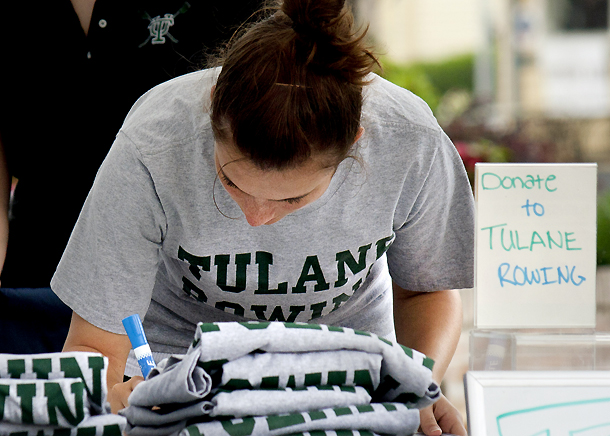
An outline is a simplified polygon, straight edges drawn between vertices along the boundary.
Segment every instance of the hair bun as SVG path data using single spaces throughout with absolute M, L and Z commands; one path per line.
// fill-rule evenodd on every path
M 342 15 L 345 5 L 345 0 L 284 0 L 281 4 L 281 11 L 291 19 L 293 28 L 297 34 L 304 35 L 327 34 L 332 34 L 329 28 L 333 26 Z

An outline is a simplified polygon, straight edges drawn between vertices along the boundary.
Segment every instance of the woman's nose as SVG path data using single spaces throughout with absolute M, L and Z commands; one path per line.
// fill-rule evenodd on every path
M 244 214 L 248 223 L 254 227 L 266 224 L 267 222 L 272 221 L 275 217 L 275 209 L 272 204 L 265 200 L 248 199 L 242 206 L 242 211 Z

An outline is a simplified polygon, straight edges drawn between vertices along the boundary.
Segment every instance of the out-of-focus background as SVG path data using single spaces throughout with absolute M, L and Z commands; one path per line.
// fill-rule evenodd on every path
M 381 56 L 384 77 L 422 97 L 433 110 L 439 122 L 454 142 L 471 177 L 476 162 L 596 162 L 598 166 L 598 224 L 597 331 L 610 331 L 610 36 L 608 0 L 352 0 L 357 20 L 369 24 L 369 38 Z M 465 414 L 462 377 L 469 367 L 469 334 L 473 326 L 473 290 L 461 290 L 464 306 L 464 325 L 462 337 L 443 386 L 444 393 Z

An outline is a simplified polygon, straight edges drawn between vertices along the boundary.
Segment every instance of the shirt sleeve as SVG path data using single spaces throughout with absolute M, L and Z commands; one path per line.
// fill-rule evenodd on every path
M 115 333 L 124 334 L 122 319 L 137 312 L 143 319 L 149 306 L 159 262 L 159 254 L 168 225 L 151 176 L 135 146 L 123 133 L 119 134 L 108 155 L 100 168 L 51 283 L 53 291 L 81 317 L 101 329 Z
M 398 209 L 406 218 L 395 226 L 395 239 L 388 251 L 388 263 L 390 274 L 397 285 L 408 290 L 421 292 L 472 287 L 474 280 L 474 202 L 471 188 L 462 162 L 453 144 L 443 131 L 439 129 L 436 145 L 428 165 L 422 171 L 423 180 L 414 200 L 404 198 L 399 200 Z M 403 188 L 405 193 L 412 188 L 413 180 L 406 179 L 404 184 L 410 184 L 409 189 Z

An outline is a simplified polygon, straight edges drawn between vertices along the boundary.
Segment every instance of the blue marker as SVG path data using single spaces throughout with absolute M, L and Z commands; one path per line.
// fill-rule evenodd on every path
M 149 373 L 156 365 L 152 356 L 152 353 L 144 332 L 141 320 L 138 314 L 134 314 L 122 320 L 123 324 L 131 343 L 143 375 L 145 379 Z

